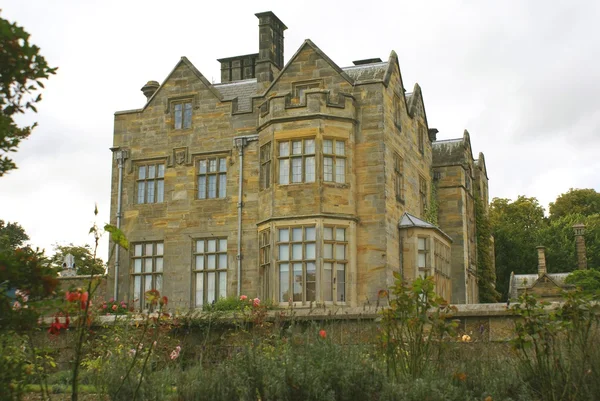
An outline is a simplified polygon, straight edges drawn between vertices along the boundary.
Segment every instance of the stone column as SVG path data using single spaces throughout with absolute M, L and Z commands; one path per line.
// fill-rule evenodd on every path
M 545 247 L 543 246 L 539 246 L 536 248 L 538 252 L 538 277 L 542 277 L 543 275 L 547 273 L 545 255 Z
M 576 246 L 577 259 L 578 263 L 578 269 L 583 270 L 587 269 L 587 262 L 585 240 L 584 236 L 585 230 L 585 225 L 580 223 L 573 226 L 575 236 Z

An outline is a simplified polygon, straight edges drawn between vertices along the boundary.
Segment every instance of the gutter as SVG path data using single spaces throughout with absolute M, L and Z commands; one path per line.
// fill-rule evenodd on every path
M 115 147 L 110 149 L 113 153 L 118 165 L 118 179 L 117 200 L 116 223 L 117 229 L 120 229 L 121 225 L 122 207 L 122 197 L 123 175 L 124 162 L 128 155 L 128 152 L 119 147 Z M 115 277 L 113 293 L 114 299 L 118 300 L 118 277 L 120 262 L 120 247 L 117 243 L 115 250 Z
M 237 252 L 236 256 L 237 262 L 237 296 L 241 296 L 241 286 L 242 256 L 242 219 L 243 203 L 242 199 L 243 195 L 243 162 L 244 148 L 250 142 L 258 141 L 258 135 L 253 135 L 234 137 L 233 142 L 234 147 L 238 149 L 239 155 L 239 171 L 238 194 L 238 201 L 237 205 L 238 213 L 237 242 Z

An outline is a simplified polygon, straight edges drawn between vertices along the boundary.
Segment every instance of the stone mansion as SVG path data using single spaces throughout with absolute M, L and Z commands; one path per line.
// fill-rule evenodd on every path
M 457 139 L 436 141 L 437 130 L 429 126 L 419 85 L 406 90 L 394 51 L 385 62 L 378 58 L 356 61 L 350 67 L 340 67 L 308 39 L 284 65 L 284 33 L 286 26 L 271 11 L 257 14 L 259 25 L 259 53 L 220 59 L 221 83 L 213 84 L 184 56 L 161 84 L 151 80 L 141 88 L 147 99 L 142 108 L 115 112 L 111 197 L 111 223 L 120 227 L 130 242 L 129 250 L 120 249 L 109 267 L 108 293 L 121 300 L 134 301 L 144 309 L 144 292 L 155 287 L 179 308 L 199 308 L 222 297 L 245 295 L 299 307 L 313 305 L 359 306 L 376 302 L 379 291 L 392 285 L 396 271 L 409 281 L 420 275 L 434 276 L 438 293 L 453 303 L 478 302 L 475 200 L 478 196 L 488 208 L 488 180 L 483 153 L 473 158 L 468 131 Z

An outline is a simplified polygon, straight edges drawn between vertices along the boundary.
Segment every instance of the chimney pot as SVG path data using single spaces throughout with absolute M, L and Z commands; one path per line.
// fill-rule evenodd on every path
M 581 223 L 572 226 L 574 230 L 576 245 L 576 249 L 578 264 L 578 269 L 583 270 L 587 269 L 587 262 L 585 240 L 584 236 L 585 232 L 585 225 Z
M 161 85 L 156 81 L 150 80 L 140 89 L 147 98 L 147 101 L 151 100 L 150 99 L 159 87 Z

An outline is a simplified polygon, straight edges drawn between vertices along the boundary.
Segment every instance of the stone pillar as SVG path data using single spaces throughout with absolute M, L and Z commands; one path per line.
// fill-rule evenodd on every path
M 547 273 L 546 263 L 545 254 L 545 247 L 541 246 L 539 246 L 536 248 L 538 252 L 538 277 L 542 277 L 543 275 Z
M 587 269 L 587 262 L 585 240 L 584 236 L 585 230 L 585 225 L 580 223 L 573 226 L 575 236 L 576 246 L 577 259 L 578 263 L 578 269 L 583 270 Z
M 260 93 L 266 89 L 273 80 L 275 75 L 283 68 L 284 60 L 284 38 L 283 33 L 287 28 L 272 11 L 260 13 L 255 14 L 259 21 L 259 53 L 256 65 L 257 91 Z

